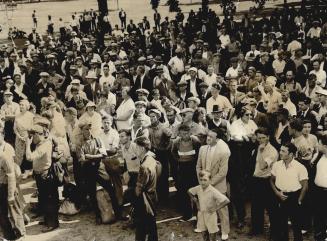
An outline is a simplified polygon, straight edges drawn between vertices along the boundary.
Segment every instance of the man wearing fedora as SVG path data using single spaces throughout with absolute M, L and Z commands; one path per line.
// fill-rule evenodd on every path
M 208 129 L 211 130 L 217 128 L 219 128 L 222 132 L 223 130 L 224 135 L 222 138 L 225 142 L 229 141 L 230 137 L 230 122 L 222 117 L 224 112 L 223 109 L 218 106 L 219 105 L 214 105 L 211 113 L 212 119 L 211 118 L 208 122 Z

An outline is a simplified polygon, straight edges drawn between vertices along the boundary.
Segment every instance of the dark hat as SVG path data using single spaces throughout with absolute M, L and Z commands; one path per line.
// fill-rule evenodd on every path
M 212 113 L 219 113 L 223 112 L 223 109 L 219 107 L 221 106 L 217 105 L 213 105 Z

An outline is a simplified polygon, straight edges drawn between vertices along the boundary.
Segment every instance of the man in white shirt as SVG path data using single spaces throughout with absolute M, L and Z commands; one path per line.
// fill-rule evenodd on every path
M 212 113 L 214 104 L 215 105 L 218 105 L 220 108 L 224 110 L 225 114 L 226 115 L 230 114 L 229 113 L 233 108 L 233 107 L 230 102 L 226 97 L 219 94 L 220 88 L 221 90 L 221 85 L 217 83 L 213 83 L 215 84 L 212 84 L 211 93 L 212 97 L 209 98 L 206 103 L 206 107 L 207 113 Z
M 309 72 L 311 73 L 308 74 L 315 74 L 317 78 L 316 83 L 322 87 L 323 88 L 325 88 L 326 84 L 326 72 L 322 69 L 320 67 L 320 62 L 317 60 L 315 60 L 312 65 L 313 66 L 313 70 Z
M 120 166 L 124 163 L 120 163 L 120 159 L 118 154 L 119 144 L 120 143 L 119 136 L 117 130 L 112 128 L 112 122 L 113 120 L 111 116 L 107 115 L 102 117 L 102 127 L 103 129 L 99 136 L 100 139 L 106 151 L 107 155 L 102 161 L 105 166 L 105 168 L 110 177 L 110 181 L 113 188 L 115 192 L 112 194 L 117 200 L 120 207 L 123 203 L 123 188 L 120 170 Z M 117 218 L 125 219 L 121 215 Z
M 221 30 L 221 35 L 219 37 L 220 42 L 221 40 L 221 45 L 224 50 L 226 47 L 230 42 L 230 37 L 226 32 L 226 30 L 224 26 Z
M 256 45 L 255 44 L 251 44 L 251 50 L 246 53 L 245 58 L 246 61 L 250 62 L 254 61 L 257 56 L 260 55 L 260 51 L 256 49 Z
M 214 69 L 212 65 L 209 65 L 207 69 L 208 73 L 205 77 L 204 81 L 208 86 L 210 91 L 212 84 L 217 83 L 217 76 L 214 72 Z
M 180 48 L 178 48 L 175 50 L 176 56 L 172 57 L 168 63 L 168 66 L 171 71 L 172 76 L 171 76 L 174 81 L 177 82 L 181 79 L 180 78 L 184 71 L 184 62 L 182 58 L 182 49 Z
M 270 183 L 273 190 L 279 201 L 278 219 L 279 223 L 280 237 L 278 240 L 288 240 L 288 219 L 290 218 L 292 225 L 293 233 L 295 241 L 302 241 L 303 239 L 301 231 L 301 205 L 308 188 L 308 173 L 305 167 L 297 161 L 294 158 L 297 152 L 297 149 L 294 144 L 290 143 L 281 146 L 280 151 L 280 161 L 277 162 L 272 166 Z
M 238 76 L 238 59 L 237 57 L 233 57 L 232 59 L 231 57 L 231 67 L 229 68 L 228 69 L 225 76 L 229 78 L 237 78 Z
M 99 82 L 101 88 L 103 91 L 103 87 L 104 83 L 107 83 L 110 89 L 113 87 L 115 81 L 115 77 L 113 77 L 110 73 L 109 67 L 106 63 L 103 67 L 103 75 L 100 77 Z

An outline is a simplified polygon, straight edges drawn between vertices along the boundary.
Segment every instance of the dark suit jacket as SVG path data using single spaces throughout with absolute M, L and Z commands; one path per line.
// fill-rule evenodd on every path
M 306 114 L 303 116 L 301 111 L 300 110 L 297 114 L 297 117 L 301 119 L 302 120 L 309 120 L 311 122 L 312 126 L 312 133 L 315 133 L 317 129 L 318 125 L 318 123 L 314 114 L 311 113 L 312 110 L 308 110 Z
M 200 99 L 200 105 L 198 106 L 206 108 L 206 104 L 207 100 L 211 97 L 211 93 L 209 92 L 208 91 L 204 97 L 201 93 L 198 98 Z
M 94 102 L 95 103 L 96 103 L 98 99 L 98 95 L 101 90 L 100 84 L 96 82 L 95 85 L 95 91 L 92 90 L 91 84 L 89 84 L 85 85 L 84 89 L 84 93 L 85 92 L 88 99 L 89 100 Z
M 174 88 L 175 86 L 175 84 L 171 81 L 167 81 L 168 90 L 163 83 L 164 82 L 160 82 L 160 83 L 157 87 L 157 89 L 159 89 L 160 96 L 164 96 L 169 97 L 169 89 Z
M 195 86 L 196 84 L 196 89 L 199 96 L 201 93 L 200 86 L 199 86 L 203 81 L 197 78 L 196 79 L 196 83 Z M 188 82 L 187 88 L 187 92 L 190 92 L 190 79 Z

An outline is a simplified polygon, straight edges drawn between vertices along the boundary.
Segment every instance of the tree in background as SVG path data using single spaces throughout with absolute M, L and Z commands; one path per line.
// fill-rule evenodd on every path
M 159 1 L 161 0 L 151 0 L 150 2 L 152 6 L 152 9 L 157 9 L 159 4 Z
M 172 12 L 176 12 L 180 9 L 179 6 L 179 1 L 177 0 L 168 0 L 167 3 L 167 4 L 169 7 L 169 11 Z

